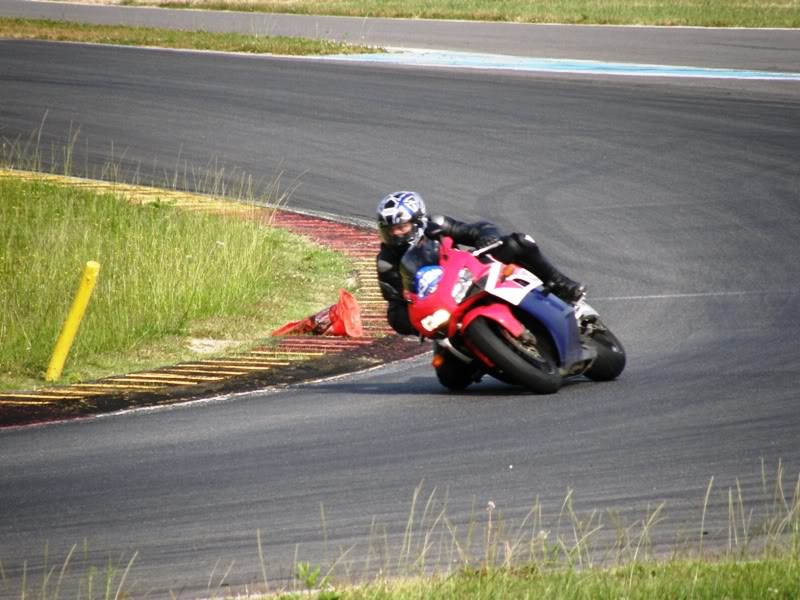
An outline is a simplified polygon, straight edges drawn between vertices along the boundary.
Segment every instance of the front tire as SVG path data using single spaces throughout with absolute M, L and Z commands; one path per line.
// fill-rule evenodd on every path
M 559 390 L 562 380 L 548 341 L 541 336 L 536 340 L 536 344 L 525 346 L 522 342 L 511 337 L 500 325 L 483 317 L 477 317 L 470 325 L 466 332 L 466 336 L 479 351 L 491 360 L 502 373 L 510 379 L 538 394 L 552 394 Z
M 617 378 L 625 368 L 626 362 L 626 352 L 618 338 L 608 329 L 598 321 L 594 326 L 595 328 L 590 337 L 590 343 L 597 353 L 597 357 L 584 375 L 594 381 L 609 381 Z

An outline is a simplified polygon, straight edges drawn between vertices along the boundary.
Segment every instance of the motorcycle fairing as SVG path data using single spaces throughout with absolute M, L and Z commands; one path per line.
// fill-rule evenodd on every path
M 470 324 L 478 317 L 483 317 L 496 322 L 506 329 L 510 334 L 516 337 L 522 335 L 525 330 L 524 326 L 513 314 L 509 306 L 505 304 L 495 303 L 493 304 L 481 305 L 474 308 L 470 308 L 461 322 L 462 330 L 468 329 Z
M 491 265 L 484 288 L 488 292 L 516 306 L 535 317 L 551 334 L 555 343 L 560 366 L 568 366 L 582 359 L 582 349 L 579 342 L 579 334 L 575 312 L 575 307 L 563 301 L 553 294 L 542 293 L 542 280 L 523 268 L 517 268 L 511 276 L 503 278 L 500 271 L 505 267 L 502 263 L 497 262 Z M 595 312 L 585 304 L 586 313 Z M 509 329 L 514 336 L 519 335 Z
M 538 288 L 527 295 L 518 306 L 523 310 L 536 318 L 551 335 L 555 343 L 561 367 L 567 367 L 582 359 L 582 351 L 577 321 L 575 317 L 575 307 L 563 301 L 552 293 L 545 294 Z
M 543 285 L 543 281 L 530 272 L 520 267 L 515 268 L 513 274 L 505 278 L 500 274 L 506 265 L 495 261 L 490 267 L 484 286 L 485 291 L 514 305 L 520 305 L 532 290 Z

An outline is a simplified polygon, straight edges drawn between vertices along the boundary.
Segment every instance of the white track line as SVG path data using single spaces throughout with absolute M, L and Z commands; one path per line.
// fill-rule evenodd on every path
M 750 291 L 713 292 L 697 293 L 685 293 L 629 296 L 603 297 L 598 297 L 590 298 L 594 301 L 642 300 L 676 299 L 683 298 L 725 297 L 736 296 L 765 295 L 788 294 L 798 293 L 798 290 L 754 290 Z

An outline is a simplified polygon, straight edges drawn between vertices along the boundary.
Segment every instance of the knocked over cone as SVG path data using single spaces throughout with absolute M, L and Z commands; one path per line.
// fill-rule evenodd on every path
M 303 320 L 290 322 L 272 332 L 272 336 L 281 336 L 289 334 L 302 334 L 311 333 L 317 335 L 327 334 L 336 336 L 353 337 L 363 337 L 363 330 L 361 320 L 360 308 L 354 296 L 342 288 L 339 292 L 339 302 L 326 308 Z

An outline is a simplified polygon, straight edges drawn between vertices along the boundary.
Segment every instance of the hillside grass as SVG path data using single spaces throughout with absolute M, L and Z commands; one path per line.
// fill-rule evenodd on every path
M 769 27 L 800 28 L 800 0 L 512 0 L 122 0 L 124 5 L 153 5 L 174 8 L 185 8 L 367 17 L 426 19 L 447 19 L 543 23 L 683 26 L 728 27 Z
M 311 39 L 298 37 L 249 35 L 237 33 L 218 33 L 202 31 L 183 31 L 161 28 L 109 25 L 94 25 L 42 19 L 0 18 L 0 38 L 13 39 L 78 42 L 115 45 L 136 46 L 280 55 L 319 55 L 369 53 L 382 52 L 377 48 L 320 39 Z
M 268 337 L 271 329 L 292 319 L 302 318 L 335 301 L 338 288 L 343 286 L 351 269 L 348 259 L 287 231 L 262 225 L 264 210 L 253 206 L 253 219 L 185 210 L 159 200 L 143 205 L 132 204 L 128 198 L 40 181 L 25 181 L 13 178 L 0 178 L 0 346 L 0 389 L 20 389 L 40 386 L 54 345 L 75 293 L 84 264 L 91 259 L 102 264 L 98 283 L 61 380 L 68 383 L 199 358 L 189 345 L 196 338 L 226 341 L 225 350 L 251 346 Z

